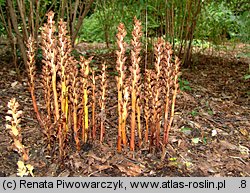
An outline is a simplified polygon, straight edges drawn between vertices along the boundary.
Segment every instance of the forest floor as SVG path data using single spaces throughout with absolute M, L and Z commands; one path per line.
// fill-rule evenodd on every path
M 187 86 L 179 93 L 176 104 L 175 118 L 170 134 L 170 138 L 165 153 L 150 153 L 146 147 L 134 153 L 126 150 L 119 154 L 116 151 L 116 136 L 117 130 L 116 101 L 112 101 L 112 96 L 108 100 L 109 111 L 107 116 L 112 116 L 106 124 L 107 135 L 108 137 L 103 144 L 97 143 L 82 145 L 82 150 L 77 154 L 72 144 L 72 150 L 67 152 L 67 156 L 63 162 L 59 162 L 56 156 L 52 157 L 47 155 L 42 133 L 35 117 L 25 75 L 18 79 L 13 65 L 1 55 L 0 65 L 0 176 L 16 176 L 19 155 L 11 149 L 12 140 L 5 126 L 5 118 L 7 110 L 7 102 L 15 96 L 20 105 L 20 109 L 23 110 L 22 125 L 23 144 L 29 149 L 30 158 L 29 163 L 34 166 L 34 176 L 159 176 L 241 176 L 250 177 L 250 142 L 250 79 L 245 80 L 244 76 L 249 68 L 250 58 L 239 56 L 243 52 L 234 50 L 230 53 L 222 53 L 215 55 L 194 54 L 192 68 L 182 69 L 181 81 Z M 110 66 L 115 66 L 116 58 L 114 53 L 93 54 L 96 65 L 101 64 L 105 59 Z M 114 76 L 110 76 L 109 92 L 116 88 Z M 42 95 L 38 94 L 41 101 Z M 247 52 L 249 53 L 249 45 Z

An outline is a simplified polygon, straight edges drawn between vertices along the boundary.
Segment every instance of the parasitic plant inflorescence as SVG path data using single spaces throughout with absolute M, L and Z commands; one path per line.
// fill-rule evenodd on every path
M 124 40 L 125 37 L 127 33 L 125 29 L 124 23 L 120 23 L 118 27 L 117 39 L 118 49 L 116 52 L 117 58 L 116 65 L 116 69 L 118 72 L 118 76 L 116 77 L 117 81 L 118 99 L 118 133 L 117 146 L 118 152 L 121 152 L 121 145 L 122 143 L 125 147 L 127 145 L 126 132 L 124 125 L 124 118 L 125 118 L 123 109 L 124 107 L 124 96 L 123 96 L 125 88 L 126 68 L 125 63 L 126 59 L 125 55 L 126 49 L 126 44 Z
M 141 143 L 141 139 L 140 118 L 140 109 L 139 105 L 140 85 L 140 69 L 139 64 L 141 59 L 140 57 L 141 45 L 141 41 L 140 39 L 142 35 L 142 29 L 141 22 L 135 18 L 134 19 L 134 29 L 132 33 L 132 37 L 131 44 L 133 49 L 131 51 L 131 58 L 132 66 L 130 67 L 131 75 L 131 105 L 132 109 L 131 118 L 131 127 L 130 144 L 130 148 L 133 152 L 135 149 L 135 138 L 136 118 L 136 112 L 137 114 L 137 120 L 138 126 L 137 126 L 140 144 Z
M 151 132 L 151 147 L 153 144 L 155 139 L 155 143 L 156 147 L 159 147 L 160 141 L 160 133 L 162 110 L 162 103 L 161 96 L 162 86 L 161 81 L 162 77 L 161 76 L 162 64 L 164 49 L 164 41 L 162 38 L 158 38 L 157 42 L 154 46 L 155 62 L 155 69 L 154 73 L 150 74 L 152 75 L 152 84 L 153 100 L 152 98 L 153 106 L 153 122 Z
M 34 110 L 36 114 L 38 120 L 41 125 L 43 125 L 40 114 L 38 108 L 36 99 L 35 94 L 35 86 L 36 72 L 36 68 L 35 64 L 36 60 L 36 45 L 35 40 L 33 36 L 30 36 L 26 44 L 27 50 L 27 64 L 26 69 L 28 73 L 28 77 L 29 81 L 28 80 L 29 89 L 31 96 Z

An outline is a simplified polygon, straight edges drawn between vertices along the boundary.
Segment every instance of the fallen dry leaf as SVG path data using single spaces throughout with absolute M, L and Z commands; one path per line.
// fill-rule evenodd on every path
M 92 167 L 94 167 L 99 171 L 105 170 L 113 167 L 109 165 L 95 165 Z
M 239 130 L 242 135 L 244 136 L 248 136 L 249 134 L 249 132 L 244 128 L 240 128 Z
M 236 145 L 232 144 L 231 143 L 227 141 L 221 140 L 219 143 L 223 151 L 224 150 L 228 150 L 226 149 L 233 150 L 238 150 L 239 149 Z
M 58 176 L 59 177 L 68 177 L 70 175 L 70 171 L 66 169 L 67 170 L 62 171 Z
M 18 83 L 18 81 L 14 81 L 16 82 L 11 83 L 11 87 L 14 88 Z
M 129 162 L 127 162 L 120 164 L 116 164 L 116 165 L 121 172 L 125 173 L 129 176 L 134 176 L 132 177 L 139 176 L 141 174 L 144 167 L 143 165 L 137 165 L 133 163 Z

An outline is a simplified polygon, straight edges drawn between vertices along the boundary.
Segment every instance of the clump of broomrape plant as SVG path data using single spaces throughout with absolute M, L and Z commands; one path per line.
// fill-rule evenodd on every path
M 60 20 L 57 28 L 53 19 L 54 13 L 49 11 L 47 23 L 44 25 L 42 34 L 43 66 L 41 79 L 43 87 L 45 109 L 42 114 L 38 109 L 35 96 L 35 87 L 34 80 L 36 75 L 35 70 L 35 48 L 31 37 L 27 44 L 27 55 L 29 59 L 27 69 L 29 76 L 29 86 L 35 112 L 43 130 L 49 153 L 54 149 L 58 149 L 61 159 L 67 155 L 68 142 L 70 138 L 74 139 L 77 151 L 80 151 L 82 144 L 98 139 L 103 143 L 105 134 L 105 121 L 109 118 L 106 117 L 107 91 L 108 79 L 105 62 L 101 68 L 101 74 L 96 74 L 95 70 L 91 67 L 92 57 L 88 58 L 81 56 L 79 61 L 73 58 L 71 54 L 72 49 L 71 44 L 66 27 L 66 23 Z M 117 93 L 117 98 L 113 99 L 117 101 L 118 120 L 117 133 L 117 148 L 118 152 L 127 147 L 132 151 L 143 146 L 155 147 L 159 147 L 168 143 L 168 135 L 174 118 L 175 102 L 179 87 L 178 82 L 178 78 L 180 63 L 178 58 L 172 59 L 173 52 L 171 46 L 161 38 L 155 43 L 154 48 L 155 61 L 154 62 L 154 69 L 145 69 L 145 75 L 142 77 L 141 68 L 141 56 L 142 46 L 141 42 L 142 32 L 141 22 L 134 17 L 134 29 L 132 33 L 131 48 L 132 46 L 130 61 L 127 61 L 131 66 L 125 64 L 127 58 L 125 55 L 127 46 L 124 40 L 127 33 L 125 27 L 122 23 L 118 26 L 117 41 L 118 48 L 116 52 L 116 69 L 119 75 L 116 77 Z M 58 144 L 59 148 L 54 147 Z

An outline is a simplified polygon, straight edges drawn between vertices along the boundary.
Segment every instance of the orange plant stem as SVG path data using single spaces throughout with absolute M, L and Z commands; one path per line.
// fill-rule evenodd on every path
M 142 142 L 142 138 L 141 123 L 141 118 L 140 120 L 141 116 L 141 113 L 139 103 L 139 99 L 137 99 L 136 107 L 137 111 L 137 116 L 138 130 L 139 145 L 140 148 L 141 146 Z
M 30 90 L 33 106 L 34 110 L 36 114 L 37 119 L 40 125 L 43 126 L 43 123 L 39 112 L 35 96 L 34 91 L 33 87 L 32 89 L 31 87 Z
M 117 144 L 117 148 L 118 152 L 121 152 L 121 148 L 122 136 L 121 137 L 122 133 L 122 116 L 121 109 L 122 93 L 121 91 L 118 86 L 118 135 Z
M 134 88 L 136 86 L 134 85 L 135 83 L 133 80 L 132 87 L 133 88 L 132 91 L 131 98 L 132 108 L 131 123 L 131 129 L 130 144 L 130 150 L 133 151 L 135 150 L 135 132 L 136 116 L 136 92 Z
M 93 99 L 92 104 L 92 137 L 94 141 L 96 138 L 96 131 L 95 116 L 95 107 L 96 103 L 95 88 L 95 73 L 93 69 L 92 74 L 92 82 L 93 80 L 92 85 L 92 95 Z

